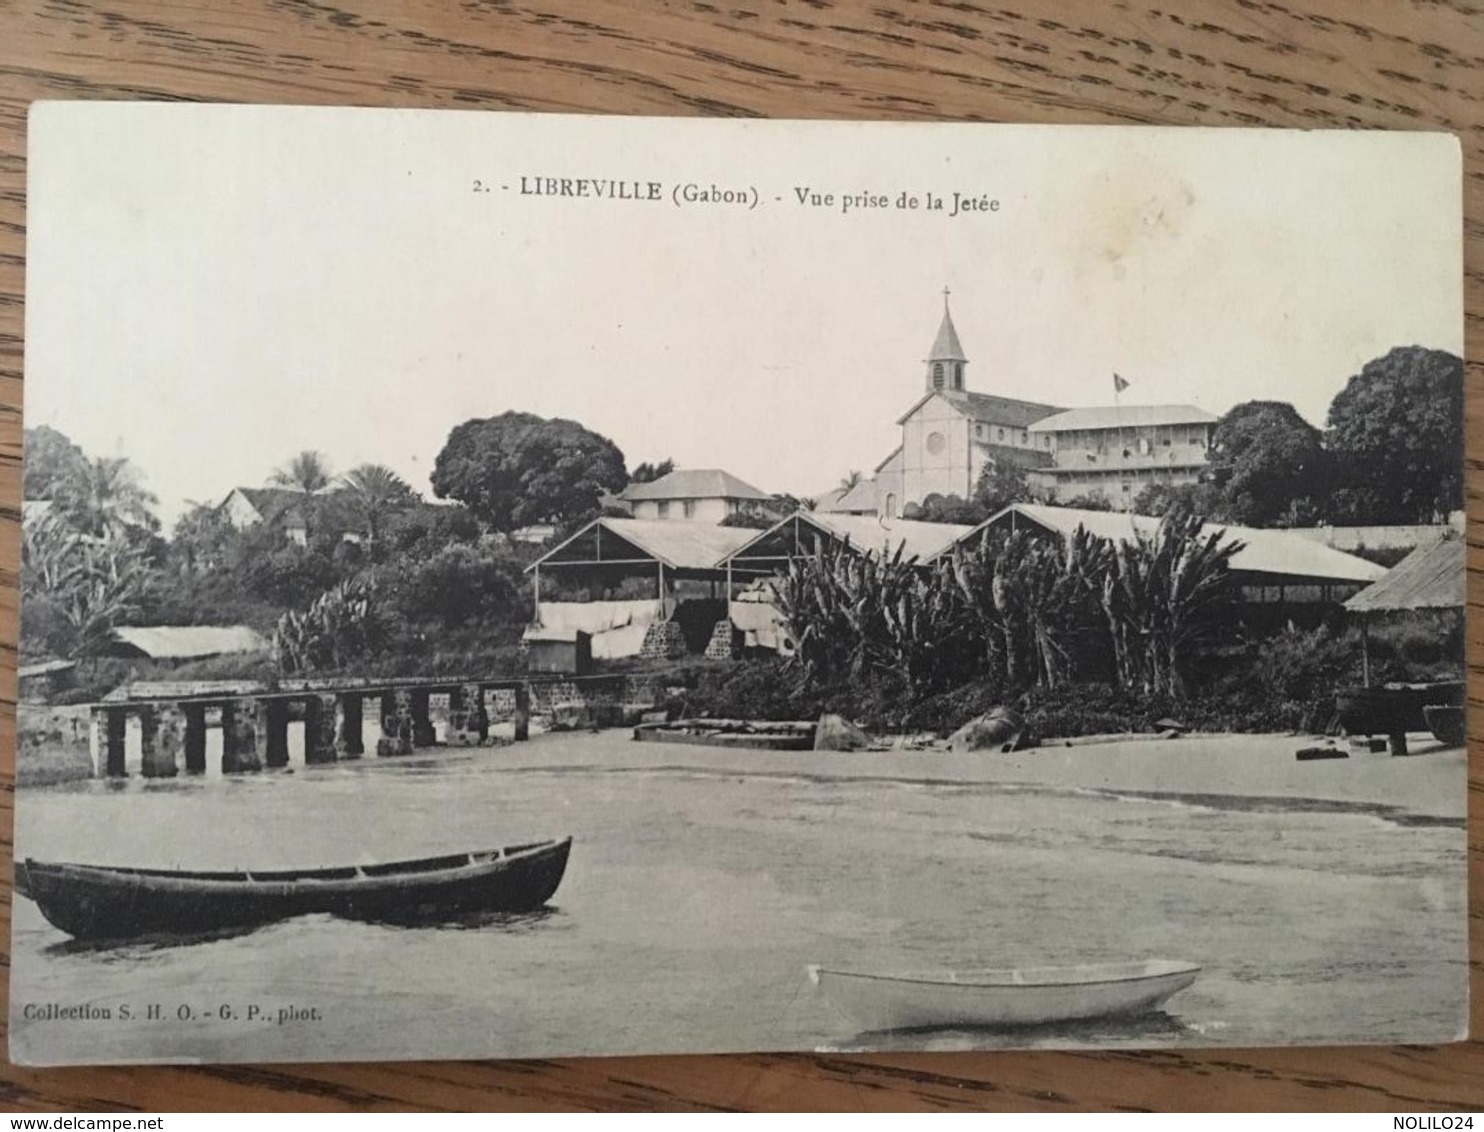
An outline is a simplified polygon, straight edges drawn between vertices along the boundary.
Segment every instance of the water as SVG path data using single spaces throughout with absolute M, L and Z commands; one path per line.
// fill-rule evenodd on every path
M 978 781 L 958 764 L 921 755 L 783 755 L 651 747 L 614 735 L 548 736 L 521 747 L 213 779 L 86 784 L 26 792 L 17 816 L 17 857 L 201 868 L 286 867 L 386 860 L 575 835 L 571 866 L 549 912 L 469 929 L 401 929 L 312 916 L 209 942 L 81 948 L 50 927 L 28 900 L 17 901 L 12 940 L 12 1056 L 30 1061 L 227 1060 L 484 1057 L 633 1052 L 1075 1045 L 1184 1045 L 1445 1040 L 1461 1031 L 1466 1015 L 1465 839 L 1461 820 L 1397 822 L 1363 806 L 1310 807 Z M 807 982 L 808 963 L 859 969 L 956 968 L 1112 961 L 1154 956 L 1201 962 L 1204 975 L 1153 1018 L 1043 1031 L 860 1036 Z M 53 1004 L 109 1009 L 109 1019 L 27 1020 L 24 1009 Z

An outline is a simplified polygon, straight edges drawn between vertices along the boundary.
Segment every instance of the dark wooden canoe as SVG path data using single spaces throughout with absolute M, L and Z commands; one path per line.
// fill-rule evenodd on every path
M 200 934 L 249 927 L 306 914 L 329 914 L 351 919 L 409 925 L 457 921 L 488 913 L 516 913 L 537 910 L 553 896 L 564 875 L 571 844 L 571 837 L 493 850 L 365 866 L 283 871 L 209 872 L 126 868 L 27 861 L 16 865 L 16 891 L 33 900 L 50 923 L 78 939 L 120 939 L 151 935 Z
M 1464 707 L 1457 705 L 1428 705 L 1423 708 L 1423 714 L 1429 729 L 1437 740 L 1450 747 L 1463 746 L 1466 741 L 1466 720 Z

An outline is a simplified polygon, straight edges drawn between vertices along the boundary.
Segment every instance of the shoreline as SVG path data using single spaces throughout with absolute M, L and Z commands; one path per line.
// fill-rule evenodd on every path
M 375 772 L 485 759 L 512 773 L 668 773 L 805 778 L 821 781 L 882 780 L 922 786 L 974 786 L 1108 794 L 1153 802 L 1166 801 L 1234 809 L 1251 800 L 1292 809 L 1363 812 L 1419 824 L 1461 824 L 1467 815 L 1466 748 L 1445 748 L 1427 735 L 1414 736 L 1409 757 L 1357 751 L 1342 759 L 1299 762 L 1294 753 L 1313 738 L 1288 734 L 1190 734 L 1174 738 L 1142 737 L 1110 738 L 1096 743 L 1050 744 L 1010 753 L 901 748 L 849 752 L 740 750 L 696 744 L 638 742 L 627 728 L 598 731 L 535 732 L 528 743 L 476 748 L 431 747 L 391 759 L 365 758 L 320 766 L 289 768 L 297 775 Z M 78 789 L 95 780 L 89 775 L 45 779 L 33 769 L 17 775 L 20 789 Z M 87 756 L 33 744 L 24 756 L 71 761 L 90 771 Z

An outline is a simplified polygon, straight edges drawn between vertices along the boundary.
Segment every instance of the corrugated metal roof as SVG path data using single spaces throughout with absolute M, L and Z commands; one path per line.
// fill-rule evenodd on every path
M 904 557 L 926 562 L 942 554 L 972 529 L 964 525 L 858 515 L 800 511 L 763 532 L 756 532 L 754 538 L 730 557 L 743 560 L 750 546 L 764 544 L 774 535 L 796 521 L 841 541 L 848 540 L 853 548 L 867 554 L 885 553 L 893 556 L 900 547 Z
M 546 564 L 566 548 L 599 527 L 625 540 L 659 562 L 677 569 L 712 569 L 757 533 L 754 529 L 721 526 L 713 523 L 677 520 L 653 520 L 618 518 L 600 518 L 590 523 L 526 568 L 526 573 Z
M 975 421 L 1024 429 L 1034 422 L 1062 411 L 1056 406 L 973 392 L 945 390 L 928 390 L 895 423 L 902 424 L 933 396 L 940 396 L 963 415 Z
M 721 469 L 678 469 L 649 483 L 631 484 L 622 495 L 628 501 L 712 498 L 766 500 L 772 498 L 767 494 Z
M 1046 469 L 1052 462 L 1053 458 L 1051 453 L 1038 449 L 1022 448 L 971 438 L 973 443 L 986 457 L 997 463 L 1003 462 L 1024 469 Z
M 820 497 L 813 508 L 814 513 L 875 513 L 877 508 L 877 486 L 874 480 L 863 479 L 848 491 L 837 489 Z
M 1354 596 L 1345 603 L 1346 611 L 1358 613 L 1387 612 L 1412 610 L 1461 608 L 1465 603 L 1466 547 L 1463 539 L 1453 535 L 1445 535 L 1429 545 L 1418 547 L 1374 584 Z
M 1213 424 L 1218 418 L 1214 415 L 1192 405 L 1138 405 L 1134 406 L 1105 406 L 1073 409 L 1043 418 L 1030 426 L 1029 432 L 1054 432 L 1119 428 L 1154 427 L 1193 424 Z
M 1330 548 L 1291 531 L 1207 523 L 1203 532 L 1225 531 L 1229 538 L 1246 544 L 1230 559 L 1231 570 L 1325 582 L 1372 582 L 1385 575 L 1385 568 L 1356 556 Z M 1159 518 L 1122 512 L 1107 512 L 1033 504 L 1013 504 L 974 529 L 975 533 L 991 524 L 1002 527 L 1013 513 L 1064 535 L 1071 535 L 1080 525 L 1093 535 L 1115 541 L 1130 541 L 1141 536 L 1150 537 L 1158 530 Z
M 266 651 L 270 644 L 263 636 L 247 626 L 162 626 L 158 627 L 121 627 L 112 631 L 116 645 L 154 659 L 191 659 L 225 654 Z
M 1060 414 L 1057 406 L 967 391 L 957 392 L 951 391 L 944 394 L 950 402 L 954 404 L 976 421 L 1025 429 L 1048 416 Z

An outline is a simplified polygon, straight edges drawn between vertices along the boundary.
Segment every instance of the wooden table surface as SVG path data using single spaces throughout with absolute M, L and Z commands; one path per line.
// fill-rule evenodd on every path
M 1465 153 L 1471 516 L 1478 519 L 1484 316 L 1484 10 L 1464 0 L 1242 0 L 1230 3 L 884 0 L 868 5 L 737 0 L 646 5 L 617 2 L 374 0 L 0 0 L 0 641 L 4 641 L 0 743 L 7 855 L 12 821 L 23 329 L 26 108 L 33 99 L 149 99 L 580 111 L 634 114 L 1443 129 L 1460 135 Z M 59 1070 L 0 1069 L 0 1106 L 9 1109 L 734 1108 L 741 1109 L 1381 1109 L 1484 1108 L 1484 1047 L 1474 1043 L 1440 1047 L 1298 1049 L 1285 1051 L 686 1057 L 513 1062 Z M 1480 919 L 1480 755 L 1476 719 L 1470 765 L 1470 921 Z M 1478 618 L 1470 627 L 1470 675 L 1480 676 Z M 1478 974 L 1481 938 L 1471 931 L 1471 969 Z M 10 893 L 0 891 L 6 938 Z

